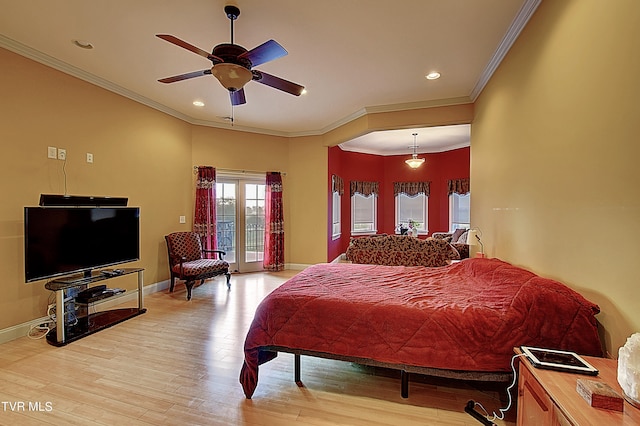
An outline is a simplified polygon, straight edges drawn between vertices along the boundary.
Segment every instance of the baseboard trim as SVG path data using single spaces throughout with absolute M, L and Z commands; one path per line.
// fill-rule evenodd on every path
M 32 327 L 42 324 L 51 322 L 49 317 L 45 316 L 30 321 L 0 330 L 0 344 L 8 342 L 15 339 L 27 336 Z M 127 291 L 124 295 L 117 297 L 103 300 L 98 302 L 93 305 L 96 311 L 100 311 L 108 309 L 114 306 L 133 301 L 137 302 L 138 290 L 136 289 L 131 291 Z M 143 287 L 143 295 L 147 295 L 168 289 L 170 284 L 170 280 L 167 280 L 148 285 Z
M 285 264 L 285 269 L 294 270 L 303 270 L 307 268 L 312 265 L 307 264 L 303 264 L 287 263 L 289 264 Z

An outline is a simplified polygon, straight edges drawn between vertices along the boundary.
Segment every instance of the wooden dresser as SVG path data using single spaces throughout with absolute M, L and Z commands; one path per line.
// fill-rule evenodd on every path
M 599 370 L 599 376 L 593 377 L 584 375 L 539 369 L 532 366 L 526 357 L 522 356 L 519 360 L 517 425 L 549 426 L 582 425 L 640 425 L 640 408 L 636 408 L 625 400 L 623 412 L 613 411 L 591 407 L 576 391 L 577 379 L 581 378 L 605 382 L 621 395 L 622 391 L 617 381 L 617 360 L 591 357 L 582 357 L 588 362 Z M 520 354 L 519 349 L 515 351 Z

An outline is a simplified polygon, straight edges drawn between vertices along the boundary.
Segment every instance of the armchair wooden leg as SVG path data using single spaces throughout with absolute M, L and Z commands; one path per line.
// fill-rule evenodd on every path
M 191 300 L 192 289 L 195 283 L 195 281 L 187 281 L 185 284 L 185 285 L 187 289 L 187 300 Z
M 172 275 L 171 278 L 170 288 L 170 292 L 173 292 L 174 291 L 175 281 L 175 276 Z

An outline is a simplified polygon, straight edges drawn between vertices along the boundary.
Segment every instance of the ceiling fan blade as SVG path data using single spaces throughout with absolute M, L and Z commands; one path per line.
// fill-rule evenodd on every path
M 301 95 L 305 87 L 297 84 L 272 75 L 268 74 L 264 72 L 253 70 L 253 80 L 266 85 L 296 96 Z
M 206 70 L 197 71 L 193 72 L 160 79 L 157 81 L 164 83 L 171 83 L 188 79 L 212 74 L 210 69 L 204 69 Z
M 244 58 L 250 60 L 253 66 L 257 66 L 262 64 L 279 58 L 287 55 L 288 53 L 281 45 L 274 40 L 270 40 L 238 56 L 238 58 Z
M 214 63 L 224 62 L 222 59 L 210 53 L 205 51 L 182 40 L 174 36 L 165 34 L 157 34 L 156 36 L 164 40 L 197 54 L 206 58 L 210 60 Z
M 230 97 L 232 105 L 236 106 L 238 105 L 245 104 L 246 102 L 245 93 L 243 87 L 242 89 L 235 91 L 230 91 Z

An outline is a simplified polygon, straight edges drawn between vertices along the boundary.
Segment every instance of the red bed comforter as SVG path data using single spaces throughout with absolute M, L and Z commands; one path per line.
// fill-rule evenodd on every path
M 345 356 L 371 359 L 381 362 L 451 370 L 501 372 L 510 371 L 510 361 L 514 347 L 524 345 L 570 350 L 587 355 L 602 356 L 595 317 L 600 308 L 559 282 L 546 279 L 497 259 L 469 259 L 449 266 L 437 268 L 344 264 L 323 264 L 310 267 L 286 282 L 266 297 L 258 307 L 245 341 L 245 359 L 240 378 L 246 397 L 250 399 L 257 385 L 259 365 L 273 358 L 277 354 L 260 349 L 269 345 Z

